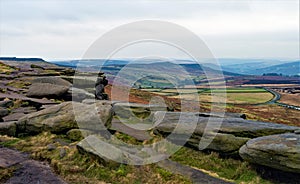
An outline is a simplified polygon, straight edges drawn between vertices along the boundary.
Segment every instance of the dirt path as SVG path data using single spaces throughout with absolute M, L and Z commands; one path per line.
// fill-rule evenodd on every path
M 14 176 L 8 179 L 8 180 L 3 183 L 8 184 L 22 184 L 26 183 L 39 184 L 67 184 L 60 177 L 53 173 L 53 172 L 48 164 L 34 160 L 30 159 L 28 155 L 20 152 L 19 151 L 7 148 L 0 148 L 0 168 L 4 168 L 15 167 L 17 168 L 13 175 Z

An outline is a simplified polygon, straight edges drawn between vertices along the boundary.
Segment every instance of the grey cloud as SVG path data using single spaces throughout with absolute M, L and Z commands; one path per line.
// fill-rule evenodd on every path
M 242 1 L 236 0 L 232 1 L 224 0 L 176 1 L 102 1 L 92 0 L 88 1 L 48 0 L 43 1 L 33 0 L 25 0 L 21 1 L 13 0 L 0 0 L 0 54 L 23 55 L 39 55 L 50 58 L 66 58 L 79 57 L 92 42 L 107 31 L 119 25 L 133 21 L 149 19 L 165 20 L 181 24 L 180 23 L 206 40 L 219 57 L 228 56 L 234 56 L 239 57 L 246 55 L 255 57 L 264 53 L 268 56 L 281 54 L 283 56 L 296 57 L 300 55 L 298 50 L 299 46 L 299 19 L 299 0 L 283 0 L 279 1 L 263 0 L 248 0 Z M 259 16 L 249 22 L 254 29 L 247 32 L 238 29 L 248 24 L 248 18 Z M 291 21 L 295 21 L 286 26 L 278 27 L 284 20 Z M 211 29 L 205 29 L 209 26 L 215 26 L 214 29 L 218 29 L 216 33 L 209 34 Z M 238 20 L 235 22 L 222 22 L 227 19 Z M 266 22 L 269 23 L 270 27 L 261 24 Z M 274 19 L 278 16 L 282 18 L 279 20 Z M 258 22 L 261 20 L 268 19 L 264 22 Z M 43 44 L 46 39 L 48 44 Z M 238 19 L 243 16 L 245 19 Z M 224 27 L 226 23 L 230 24 Z M 233 32 L 235 28 L 237 31 Z

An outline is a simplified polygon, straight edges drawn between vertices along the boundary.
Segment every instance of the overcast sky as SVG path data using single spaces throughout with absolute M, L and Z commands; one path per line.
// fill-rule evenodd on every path
M 168 21 L 184 26 L 204 40 L 216 58 L 230 57 L 239 58 L 299 58 L 299 0 L 239 0 L 233 1 L 227 0 L 221 1 L 211 0 L 203 1 L 131 1 L 127 3 L 120 1 L 95 1 L 30 0 L 0 0 L 0 56 L 41 57 L 48 60 L 75 59 L 81 58 L 90 45 L 104 33 L 118 26 L 135 21 L 150 19 Z M 132 57 L 126 54 L 120 57 Z

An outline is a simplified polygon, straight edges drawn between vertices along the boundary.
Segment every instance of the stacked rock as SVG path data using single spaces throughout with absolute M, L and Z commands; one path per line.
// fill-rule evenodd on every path
M 108 79 L 107 81 L 106 77 L 103 72 L 99 72 L 95 86 L 95 98 L 99 100 L 108 100 L 108 95 L 105 93 L 104 88 L 108 83 Z

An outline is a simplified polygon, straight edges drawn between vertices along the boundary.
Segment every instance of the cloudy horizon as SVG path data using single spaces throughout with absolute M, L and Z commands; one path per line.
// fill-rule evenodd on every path
M 103 34 L 118 26 L 135 21 L 146 20 L 158 20 L 171 22 L 183 26 L 196 34 L 203 39 L 216 58 L 281 58 L 299 59 L 299 0 L 281 0 L 276 1 L 264 0 L 226 1 L 219 0 L 205 1 L 190 1 L 186 2 L 174 1 L 133 1 L 129 2 L 115 1 L 106 2 L 94 1 L 64 1 L 52 0 L 40 1 L 30 0 L 18 1 L 0 0 L 0 56 L 33 57 L 39 57 L 49 60 L 58 60 L 77 59 L 81 58 L 92 43 Z M 132 57 L 129 52 L 121 57 Z M 172 57 L 177 57 L 175 53 Z

